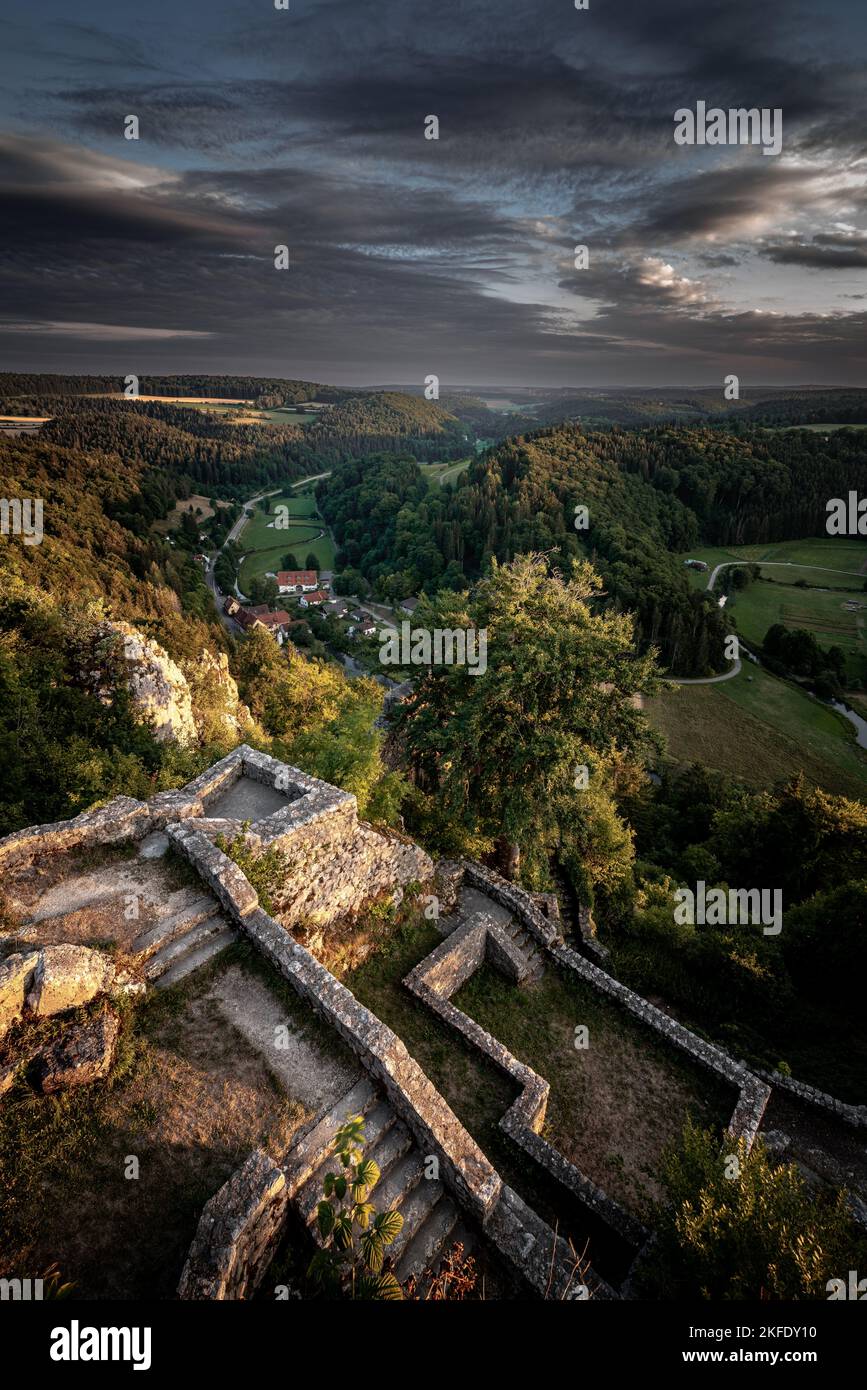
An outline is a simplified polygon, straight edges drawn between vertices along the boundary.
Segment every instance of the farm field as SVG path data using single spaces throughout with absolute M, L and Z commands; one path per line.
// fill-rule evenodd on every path
M 837 794 L 867 799 L 867 754 L 858 748 L 853 727 L 832 709 L 752 663 L 744 662 L 741 672 L 731 680 L 715 685 L 682 686 L 644 703 L 650 723 L 667 737 L 669 757 L 680 764 L 697 760 L 754 786 L 769 786 L 803 771 L 809 781 Z
M 199 494 L 192 494 L 189 498 L 178 501 L 166 517 L 154 523 L 152 528 L 155 532 L 162 533 L 177 529 L 182 513 L 199 510 L 202 522 L 214 516 L 214 509 L 211 505 L 211 499 Z M 227 507 L 230 503 L 216 499 L 218 507 Z
M 773 562 L 760 578 L 743 591 L 730 591 L 728 607 L 736 615 L 738 629 L 745 638 L 758 644 L 774 622 L 811 631 L 822 647 L 838 646 L 846 653 L 849 677 L 862 685 L 867 685 L 867 542 L 845 538 L 819 537 L 753 546 L 700 548 L 683 557 L 702 560 L 710 566 L 708 572 L 686 571 L 692 588 L 705 590 L 712 568 L 721 563 L 740 560 L 754 563 Z M 846 601 L 865 605 L 862 611 L 846 611 Z M 716 580 L 715 591 L 722 588 L 725 571 Z M 811 588 L 795 588 L 800 579 Z
M 143 394 L 136 397 L 139 401 L 171 404 L 196 409 L 202 412 L 225 417 L 227 423 L 242 425 L 300 425 L 316 419 L 316 413 L 299 411 L 294 407 L 257 407 L 253 401 L 237 398 L 214 398 L 150 395 Z M 117 399 L 124 399 L 123 395 L 117 395 Z
M 243 528 L 239 540 L 245 554 L 240 566 L 238 583 L 242 592 L 247 593 L 246 586 L 254 579 L 282 569 L 286 553 L 293 553 L 300 568 L 305 568 L 308 552 L 316 555 L 319 569 L 333 569 L 335 560 L 334 543 L 319 514 L 315 498 L 312 493 L 299 493 L 291 491 L 270 497 L 268 513 L 256 505 L 253 515 Z M 284 528 L 275 528 L 275 508 L 279 505 L 288 508 L 289 524 Z

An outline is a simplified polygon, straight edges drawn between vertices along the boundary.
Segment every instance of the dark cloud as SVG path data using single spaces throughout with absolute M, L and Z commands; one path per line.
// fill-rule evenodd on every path
M 10 25 L 0 108 L 10 133 L 0 140 L 0 210 L 6 246 L 0 330 L 5 365 L 118 369 L 133 355 L 143 368 L 245 370 L 343 380 L 423 379 L 569 383 L 705 380 L 741 366 L 753 380 L 859 379 L 865 316 L 840 309 L 851 275 L 867 263 L 865 236 L 853 230 L 867 221 L 863 105 L 864 16 L 849 0 L 829 0 L 823 11 L 783 0 L 757 6 L 747 0 L 620 0 L 586 11 L 525 1 L 383 0 L 294 0 L 288 13 L 258 6 L 153 3 L 131 26 L 96 0 L 82 0 L 72 21 Z M 677 147 L 673 142 L 673 112 L 702 98 L 710 105 L 783 107 L 784 152 L 776 159 L 754 149 Z M 272 253 L 279 242 L 290 246 L 291 271 L 275 272 Z M 576 244 L 592 248 L 586 273 L 571 266 Z M 141 140 L 123 140 L 123 120 L 138 115 Z M 440 140 L 423 140 L 426 115 L 440 117 Z M 781 312 L 755 310 L 765 292 Z

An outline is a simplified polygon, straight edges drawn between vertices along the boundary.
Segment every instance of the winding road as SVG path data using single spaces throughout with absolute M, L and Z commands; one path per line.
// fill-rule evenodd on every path
M 845 574 L 855 578 L 854 572 L 792 562 L 776 562 L 737 560 L 739 561 L 722 562 L 715 566 L 708 580 L 705 592 L 712 591 L 717 577 L 721 570 L 731 567 L 742 567 L 752 562 L 762 567 L 787 567 L 839 574 Z M 681 678 L 667 677 L 671 682 L 680 685 L 707 684 L 717 683 L 732 679 L 741 671 L 742 663 L 738 657 L 726 672 L 709 678 Z
M 218 587 L 214 575 L 214 567 L 219 556 L 228 544 L 235 541 L 248 520 L 247 510 L 263 498 L 278 495 L 286 491 L 283 486 L 259 493 L 243 502 L 241 515 L 231 528 L 222 545 L 209 559 L 205 575 L 206 582 L 212 594 L 221 621 L 229 632 L 243 631 L 238 624 L 222 610 L 226 597 Z M 330 475 L 331 470 L 300 479 L 290 485 L 292 490 L 296 489 L 312 481 L 317 481 Z M 325 530 L 320 535 L 326 535 Z

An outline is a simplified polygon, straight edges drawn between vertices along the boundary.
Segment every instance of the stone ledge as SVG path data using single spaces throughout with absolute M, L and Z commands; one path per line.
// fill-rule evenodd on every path
M 276 1250 L 282 1233 L 288 1200 L 284 1172 L 265 1152 L 256 1149 L 205 1205 L 179 1282 L 178 1297 L 187 1300 L 220 1300 L 244 1298 L 258 1286 Z

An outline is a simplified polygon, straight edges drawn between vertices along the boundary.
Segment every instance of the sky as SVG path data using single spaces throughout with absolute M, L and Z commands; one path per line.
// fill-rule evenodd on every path
M 742 387 L 813 383 L 867 385 L 867 6 L 860 0 L 591 0 L 584 11 L 568 0 L 355 0 L 195 0 L 76 0 L 76 5 L 0 0 L 4 46 L 0 60 L 0 371 L 240 373 L 346 384 L 422 383 L 575 386 L 711 386 L 736 373 Z M 783 149 L 767 156 L 759 144 L 677 144 L 675 112 L 709 107 L 780 110 Z M 138 117 L 138 140 L 124 138 L 130 114 Z M 288 247 L 288 269 L 274 266 L 277 246 Z M 587 267 L 576 267 L 575 246 L 587 246 Z M 431 115 L 439 121 L 439 139 L 425 139 Z

